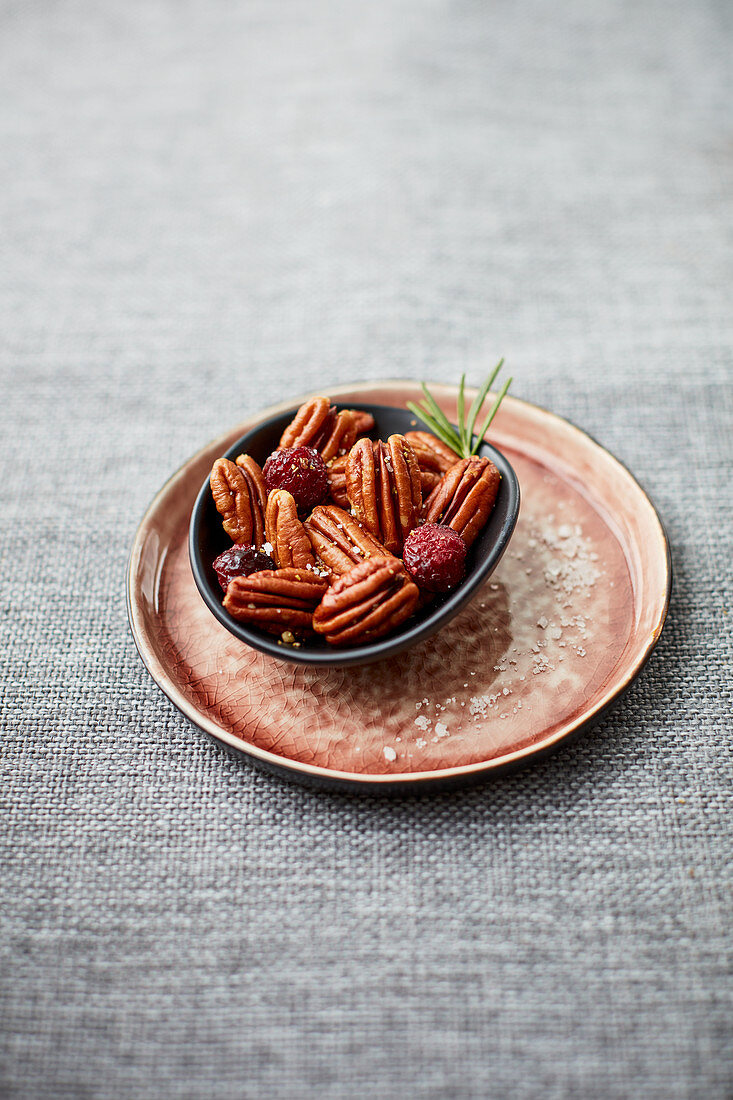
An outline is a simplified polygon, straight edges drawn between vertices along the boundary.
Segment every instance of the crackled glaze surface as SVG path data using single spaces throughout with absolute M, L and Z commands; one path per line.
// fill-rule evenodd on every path
M 502 562 L 473 603 L 437 635 L 391 662 L 341 670 L 299 668 L 258 653 L 232 637 L 211 615 L 193 585 L 185 543 L 191 505 L 212 461 L 227 443 L 220 440 L 190 462 L 164 489 L 142 524 L 131 565 L 131 615 L 140 650 L 154 677 L 190 718 L 224 740 L 318 769 L 377 777 L 442 771 L 500 761 L 549 744 L 590 717 L 630 678 L 660 630 L 666 606 L 666 544 L 651 506 L 626 471 L 578 430 L 531 406 L 517 401 L 505 404 L 492 432 L 492 441 L 505 451 L 519 478 L 524 500 L 515 534 Z M 364 388 L 362 399 L 400 404 L 414 395 L 409 384 Z M 450 416 L 455 412 L 453 392 L 445 389 L 442 402 Z M 357 404 L 360 390 L 348 394 Z

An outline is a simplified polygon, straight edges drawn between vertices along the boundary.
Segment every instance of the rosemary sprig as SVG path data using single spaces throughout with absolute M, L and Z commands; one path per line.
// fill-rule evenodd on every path
M 473 434 L 476 420 L 486 398 L 503 365 L 504 361 L 503 356 L 492 372 L 490 372 L 483 384 L 478 391 L 470 410 L 469 415 L 469 420 L 467 426 L 468 439 L 470 440 Z
M 504 363 L 503 357 L 481 386 L 470 408 L 467 420 L 465 413 L 465 373 L 461 376 L 457 400 L 458 427 L 452 425 L 423 382 L 421 387 L 426 399 L 419 405 L 408 401 L 407 407 L 439 438 L 461 458 L 467 458 L 476 454 L 492 422 L 513 379 L 510 377 L 505 383 L 476 436 L 475 443 L 473 441 L 475 424 L 486 398 Z
M 467 443 L 465 420 L 465 372 L 461 377 L 459 388 L 457 406 L 459 427 L 462 450 L 465 450 Z

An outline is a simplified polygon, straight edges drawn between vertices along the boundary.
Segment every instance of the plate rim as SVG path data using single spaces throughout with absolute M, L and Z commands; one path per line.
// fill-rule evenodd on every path
M 375 773 L 341 771 L 280 756 L 235 736 L 189 708 L 183 693 L 159 679 L 154 666 L 160 665 L 162 678 L 165 682 L 165 668 L 145 646 L 144 631 L 140 628 L 133 590 L 133 572 L 148 522 L 171 484 L 206 453 L 233 436 L 234 430 L 242 434 L 260 421 L 324 391 L 320 388 L 261 409 L 239 425 L 207 442 L 179 466 L 166 480 L 152 498 L 136 528 L 127 562 L 125 584 L 128 621 L 135 646 L 142 663 L 159 689 L 191 724 L 237 755 L 252 759 L 273 773 L 318 786 L 371 793 L 404 793 L 415 787 L 448 786 L 468 784 L 513 770 L 530 760 L 542 758 L 596 723 L 617 700 L 624 695 L 646 666 L 658 643 L 667 620 L 672 592 L 673 568 L 670 541 L 663 521 L 649 493 L 624 463 L 588 432 L 570 420 L 536 403 L 510 394 L 504 400 L 511 405 L 522 405 L 564 425 L 585 438 L 606 455 L 634 483 L 645 500 L 658 527 L 664 554 L 664 591 L 659 615 L 644 647 L 625 676 L 588 711 L 565 724 L 545 739 L 491 759 L 427 771 Z M 325 387 L 333 398 L 367 389 L 395 390 L 419 385 L 414 379 L 388 378 Z M 457 385 L 431 382 L 432 390 L 448 397 L 456 396 Z

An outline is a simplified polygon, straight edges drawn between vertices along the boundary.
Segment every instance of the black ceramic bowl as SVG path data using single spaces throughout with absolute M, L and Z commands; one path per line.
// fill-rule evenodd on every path
M 203 599 L 216 618 L 236 637 L 247 644 L 276 658 L 303 665 L 336 667 L 369 663 L 392 656 L 430 636 L 452 619 L 473 597 L 498 564 L 513 532 L 519 511 L 520 491 L 516 475 L 506 458 L 492 446 L 484 443 L 478 452 L 495 463 L 501 475 L 501 483 L 493 511 L 486 526 L 469 551 L 466 577 L 457 588 L 417 613 L 392 634 L 366 645 L 332 648 L 320 639 L 303 642 L 299 648 L 280 644 L 277 638 L 237 621 L 226 612 L 222 604 L 223 593 L 212 566 L 214 559 L 231 544 L 212 499 L 208 479 L 202 486 L 192 512 L 189 533 L 189 555 L 194 578 Z M 240 438 L 223 456 L 233 460 L 242 453 L 248 453 L 261 465 L 277 446 L 283 431 L 296 412 L 296 408 L 267 419 Z M 389 406 L 359 404 L 360 408 L 372 414 L 377 425 L 371 437 L 386 439 L 389 435 L 423 428 L 408 410 Z

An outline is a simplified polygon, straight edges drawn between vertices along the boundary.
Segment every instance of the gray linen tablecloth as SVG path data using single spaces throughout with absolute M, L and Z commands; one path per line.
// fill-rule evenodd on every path
M 450 0 L 188 3 L 5 2 L 0 12 L 0 262 L 3 746 L 0 976 L 1 1096 L 14 1098 L 447 1097 L 730 1097 L 730 764 L 733 121 L 729 0 L 563 3 Z M 676 577 L 668 627 L 648 669 L 598 729 L 544 763 L 471 792 L 384 802 L 309 792 L 233 760 L 182 719 L 141 667 L 127 627 L 123 580 L 129 545 L 147 502 L 171 472 L 206 441 L 262 406 L 301 391 L 364 378 L 479 379 L 501 353 L 515 375 L 514 392 L 572 418 L 618 455 L 650 490 L 670 531 Z

